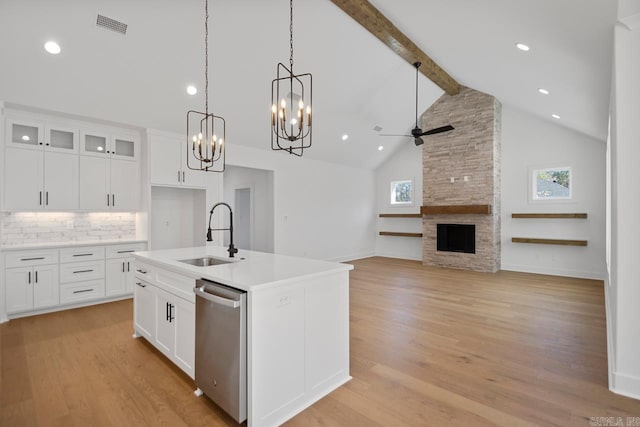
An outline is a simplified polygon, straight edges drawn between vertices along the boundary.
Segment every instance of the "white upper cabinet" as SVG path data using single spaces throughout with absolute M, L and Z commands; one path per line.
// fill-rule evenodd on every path
M 72 127 L 52 122 L 23 120 L 19 119 L 7 119 L 6 125 L 6 146 L 9 147 L 51 151 L 63 153 L 78 153 L 78 130 Z
M 126 161 L 88 156 L 80 156 L 80 210 L 105 211 L 111 210 L 124 211 L 134 211 L 139 209 L 139 171 L 137 162 Z
M 130 135 L 113 135 L 105 132 L 90 130 L 83 130 L 80 135 L 81 142 L 80 151 L 81 155 L 86 155 L 107 158 L 115 158 L 125 160 L 137 160 L 140 147 L 139 140 L 137 137 Z
M 204 188 L 206 185 L 207 173 L 205 172 L 188 169 L 186 160 L 187 152 L 187 147 L 184 141 L 185 135 L 173 134 L 162 132 L 150 131 L 148 135 L 150 179 L 152 185 L 183 186 L 183 187 Z

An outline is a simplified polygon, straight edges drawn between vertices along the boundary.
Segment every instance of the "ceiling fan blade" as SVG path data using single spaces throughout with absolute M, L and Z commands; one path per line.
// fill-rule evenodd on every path
M 454 127 L 450 125 L 445 125 L 447 126 L 444 126 L 432 129 L 426 131 L 421 133 L 420 136 L 424 136 L 436 134 L 450 131 L 455 129 Z
M 408 135 L 404 134 L 400 135 L 401 134 L 379 134 L 379 136 L 399 137 L 412 137 L 412 135 Z

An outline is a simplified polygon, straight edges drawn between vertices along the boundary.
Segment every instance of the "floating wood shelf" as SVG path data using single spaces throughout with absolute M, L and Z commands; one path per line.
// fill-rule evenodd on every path
M 587 219 L 587 213 L 512 213 L 512 218 L 520 218 L 518 219 L 527 218 L 550 219 Z
M 423 214 L 418 213 L 402 214 L 386 214 L 382 213 L 378 215 L 381 218 L 421 218 Z
M 518 243 L 541 244 L 559 245 L 572 246 L 587 246 L 587 240 L 577 240 L 555 239 L 551 239 L 529 238 L 513 237 L 511 242 Z
M 421 206 L 421 213 L 424 215 L 451 214 L 492 214 L 492 205 L 443 205 L 441 206 Z
M 380 230 L 379 235 L 384 236 L 389 236 L 410 237 L 423 237 L 423 233 L 415 233 L 399 232 L 395 232 L 381 231 Z

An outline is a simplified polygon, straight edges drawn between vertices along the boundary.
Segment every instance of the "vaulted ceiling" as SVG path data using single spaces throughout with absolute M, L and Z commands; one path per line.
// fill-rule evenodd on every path
M 191 0 L 0 0 L 0 99 L 14 103 L 156 129 L 185 132 L 186 110 L 204 107 L 204 2 Z M 551 113 L 562 117 L 556 123 L 603 140 L 606 136 L 615 2 L 610 0 L 371 0 L 375 6 L 461 84 L 495 95 L 499 100 L 551 121 Z M 409 138 L 379 137 L 373 127 L 383 127 L 382 133 L 406 133 L 414 124 L 414 69 L 328 0 L 295 0 L 294 5 L 294 58 L 296 71 L 314 73 L 314 140 L 305 157 L 374 169 L 399 146 L 413 143 Z M 268 149 L 270 145 L 269 113 L 271 84 L 278 62 L 289 62 L 289 3 L 285 0 L 210 0 L 210 105 L 227 120 L 227 143 Z M 419 105 L 422 112 L 444 92 L 421 75 Z M 98 13 L 128 24 L 126 36 L 95 27 Z M 51 38 L 62 46 L 62 53 L 55 56 L 46 53 L 42 45 Z M 184 89 L 191 83 L 199 89 L 197 96 L 189 96 Z M 527 43 L 532 49 L 526 53 L 515 49 L 516 42 Z M 549 96 L 538 93 L 540 87 L 550 90 Z

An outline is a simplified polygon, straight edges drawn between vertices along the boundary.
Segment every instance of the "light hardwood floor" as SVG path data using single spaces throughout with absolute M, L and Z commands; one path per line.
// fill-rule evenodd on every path
M 505 272 L 494 275 L 424 267 L 418 262 L 380 258 L 370 258 L 353 262 L 356 268 L 351 274 L 351 373 L 354 379 L 291 420 L 288 426 L 389 426 L 498 425 L 589 426 L 589 417 L 640 417 L 640 401 L 612 394 L 607 388 L 606 331 L 602 282 Z M 131 300 L 15 320 L 0 325 L 0 426 L 171 425 L 197 425 L 218 426 L 237 425 L 206 398 L 197 398 L 192 394 L 194 383 L 143 339 L 132 339 L 132 304 Z

